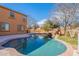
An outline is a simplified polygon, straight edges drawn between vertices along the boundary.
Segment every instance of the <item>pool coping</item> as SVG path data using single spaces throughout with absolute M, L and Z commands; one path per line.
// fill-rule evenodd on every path
M 55 39 L 58 41 L 62 43 L 67 47 L 66 51 L 65 51 L 59 55 L 57 56 L 72 56 L 74 52 L 74 50 L 71 44 L 70 44 L 58 39 Z

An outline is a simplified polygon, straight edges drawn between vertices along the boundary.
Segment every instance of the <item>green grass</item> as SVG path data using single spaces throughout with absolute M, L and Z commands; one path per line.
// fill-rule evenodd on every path
M 66 36 L 59 36 L 58 39 L 62 40 L 70 44 L 75 48 L 77 48 L 77 43 L 78 45 L 77 41 L 78 43 L 77 39 L 77 35 L 76 34 L 74 38 L 69 37 L 71 36 L 67 34 Z

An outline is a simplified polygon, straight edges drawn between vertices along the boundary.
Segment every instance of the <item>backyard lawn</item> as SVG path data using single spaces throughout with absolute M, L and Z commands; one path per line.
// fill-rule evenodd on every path
M 58 39 L 65 41 L 67 43 L 71 44 L 73 48 L 75 48 L 76 50 L 77 46 L 77 41 L 78 43 L 77 39 L 77 35 L 76 35 L 72 38 L 68 35 L 64 36 L 58 36 Z

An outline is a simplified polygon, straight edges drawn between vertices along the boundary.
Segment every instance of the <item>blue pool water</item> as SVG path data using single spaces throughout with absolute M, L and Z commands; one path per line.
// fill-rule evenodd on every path
M 45 38 L 41 36 L 30 36 L 32 37 L 25 38 L 21 38 L 9 41 L 2 46 L 6 47 L 10 47 L 14 48 L 19 52 L 25 55 L 31 55 L 29 56 L 33 55 L 36 56 L 36 55 L 40 56 L 45 55 L 51 56 L 52 55 L 58 55 L 62 53 L 66 50 L 66 46 L 59 42 L 53 39 L 47 38 Z

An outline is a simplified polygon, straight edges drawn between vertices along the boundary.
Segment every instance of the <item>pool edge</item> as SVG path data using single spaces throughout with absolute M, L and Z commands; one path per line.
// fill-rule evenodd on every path
M 74 51 L 73 46 L 72 48 L 72 44 L 71 46 L 70 44 L 58 39 L 55 39 L 58 41 L 64 44 L 67 48 L 68 49 L 59 55 L 57 56 L 72 56 Z

